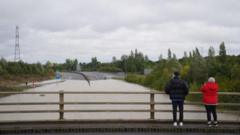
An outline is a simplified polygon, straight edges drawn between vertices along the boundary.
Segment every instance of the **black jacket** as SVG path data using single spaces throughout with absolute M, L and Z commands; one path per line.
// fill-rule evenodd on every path
M 174 101 L 181 101 L 185 99 L 185 97 L 188 93 L 188 87 L 186 82 L 182 80 L 181 81 L 178 77 L 174 77 L 173 79 L 169 81 L 165 87 L 165 92 L 170 95 L 170 99 Z

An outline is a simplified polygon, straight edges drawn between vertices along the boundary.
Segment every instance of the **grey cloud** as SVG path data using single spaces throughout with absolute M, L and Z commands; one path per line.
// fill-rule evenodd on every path
M 211 45 L 217 49 L 221 41 L 225 41 L 230 54 L 239 54 L 240 50 L 238 46 L 240 42 L 239 38 L 240 32 L 240 13 L 239 15 L 240 3 L 238 0 L 173 0 L 111 0 L 92 0 L 88 1 L 82 0 L 43 0 L 39 1 L 29 0 L 0 0 L 0 55 L 9 59 L 13 59 L 15 25 L 20 25 L 20 44 L 23 59 L 30 62 L 39 61 L 44 62 L 49 60 L 61 62 L 68 58 L 77 58 L 81 61 L 88 61 L 93 56 L 97 56 L 100 60 L 107 61 L 111 60 L 111 56 L 115 56 L 119 57 L 123 54 L 129 53 L 131 49 L 137 48 L 147 54 L 152 59 L 156 60 L 160 54 L 166 54 L 169 47 L 181 58 L 184 50 L 189 51 L 196 47 L 203 48 L 202 52 L 206 54 L 207 48 Z

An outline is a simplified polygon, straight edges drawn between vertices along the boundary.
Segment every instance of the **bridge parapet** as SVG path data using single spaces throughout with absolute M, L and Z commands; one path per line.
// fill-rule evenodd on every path
M 0 92 L 0 95 L 19 94 L 50 94 L 59 95 L 59 101 L 57 102 L 48 102 L 50 101 L 42 102 L 18 102 L 0 103 L 0 106 L 8 106 L 15 105 L 13 106 L 42 105 L 58 105 L 59 109 L 36 110 L 0 110 L 0 115 L 2 114 L 19 113 L 59 113 L 59 120 L 63 120 L 64 118 L 64 114 L 67 113 L 78 113 L 95 112 L 93 113 L 102 112 L 112 112 L 110 113 L 119 112 L 133 112 L 138 113 L 142 112 L 149 113 L 149 119 L 154 120 L 156 120 L 155 115 L 156 113 L 165 112 L 172 112 L 171 108 L 170 110 L 162 109 L 157 109 L 156 106 L 161 105 L 169 105 L 172 103 L 168 102 L 159 102 L 155 100 L 156 95 L 161 94 L 166 94 L 163 92 L 154 91 L 144 92 L 127 92 L 93 91 L 64 91 L 54 92 L 50 91 L 48 92 Z M 127 101 L 96 102 L 86 102 L 80 101 L 76 102 L 72 101 L 65 101 L 64 99 L 65 95 L 69 95 L 67 94 L 94 95 L 104 95 L 108 94 L 121 95 L 149 95 L 149 101 L 147 102 L 135 102 L 131 101 L 125 102 Z M 63 107 L 67 105 L 147 105 L 149 109 L 66 109 Z M 219 103 L 218 106 L 225 106 L 229 108 L 230 107 L 240 108 L 240 103 L 238 102 L 233 102 L 231 103 Z M 233 109 L 233 110 L 229 109 L 225 110 L 226 109 L 222 109 L 217 111 L 219 112 L 217 113 L 232 113 L 240 115 L 240 110 Z M 232 92 L 220 92 L 219 95 L 230 96 L 235 96 L 240 97 L 240 93 Z M 203 113 L 206 111 L 202 110 L 197 110 L 191 109 L 193 110 L 185 110 L 185 112 L 192 113 Z M 184 104 L 189 105 L 202 105 L 202 103 L 200 102 L 187 102 Z M 190 95 L 201 95 L 201 93 L 197 92 L 191 92 Z M 240 122 L 238 118 L 237 122 Z M 198 120 L 197 117 L 196 120 Z

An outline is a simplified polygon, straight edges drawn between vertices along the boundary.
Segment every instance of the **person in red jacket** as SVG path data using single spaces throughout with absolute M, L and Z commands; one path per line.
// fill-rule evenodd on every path
M 218 126 L 217 115 L 216 111 L 216 107 L 218 102 L 218 90 L 219 88 L 217 83 L 216 83 L 214 78 L 212 77 L 211 76 L 208 80 L 208 82 L 203 85 L 200 90 L 201 90 L 201 91 L 203 95 L 203 102 L 205 105 L 206 110 L 207 114 L 208 126 L 210 127 L 214 126 Z M 211 115 L 213 115 L 213 120 L 214 120 L 212 123 L 211 119 Z

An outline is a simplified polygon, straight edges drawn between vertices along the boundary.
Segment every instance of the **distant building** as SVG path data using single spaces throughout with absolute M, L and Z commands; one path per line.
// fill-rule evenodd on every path
M 146 75 L 150 74 L 153 70 L 154 69 L 147 68 L 149 69 L 144 69 L 144 75 Z
M 81 71 L 81 67 L 80 64 L 75 65 L 77 66 L 76 69 L 76 71 Z

